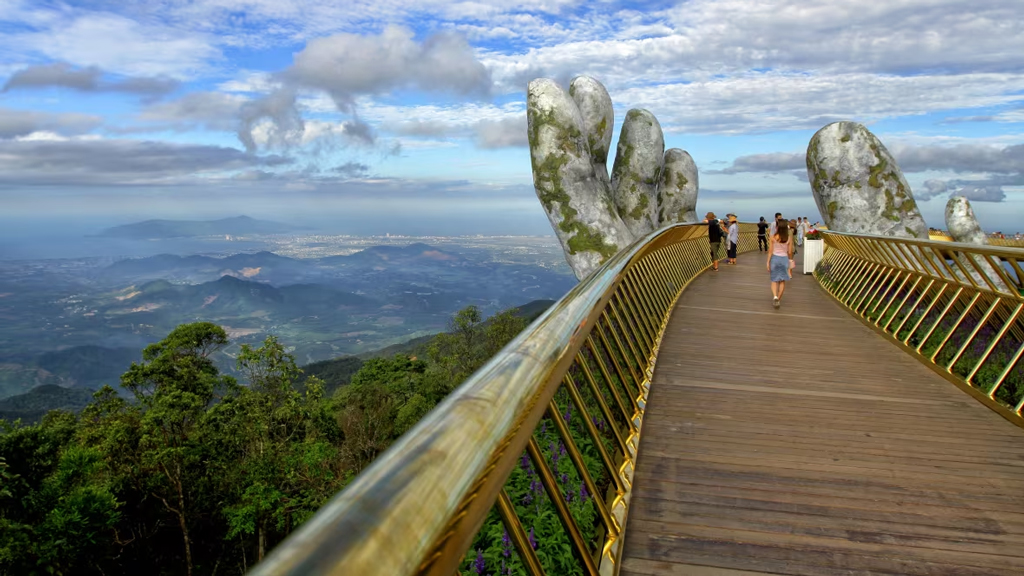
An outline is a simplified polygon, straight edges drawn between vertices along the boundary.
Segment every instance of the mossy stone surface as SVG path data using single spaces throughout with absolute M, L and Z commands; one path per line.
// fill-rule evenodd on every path
M 988 245 L 988 239 L 976 217 L 972 207 L 968 199 L 962 196 L 953 196 L 948 201 L 945 208 L 945 222 L 947 230 L 954 241 L 959 242 L 980 245 Z
M 591 159 L 595 169 L 595 175 L 599 180 L 608 181 L 607 162 L 613 132 L 614 116 L 613 104 L 608 93 L 602 84 L 595 79 L 585 76 L 573 78 L 569 88 L 569 94 L 579 109 L 583 123 L 582 128 L 590 151 Z
M 563 248 L 567 261 L 577 277 L 582 280 L 618 251 L 637 238 L 665 225 L 681 221 L 692 222 L 697 220 L 695 209 L 698 187 L 697 168 L 689 154 L 679 148 L 664 152 L 664 140 L 660 125 L 654 115 L 645 110 L 631 110 L 627 115 L 617 148 L 613 176 L 609 178 L 607 168 L 614 118 L 612 103 L 605 88 L 594 79 L 582 76 L 574 79 L 567 92 L 551 79 L 537 79 L 529 84 L 527 98 L 528 134 L 536 193 Z
M 535 191 L 563 248 L 567 261 L 579 279 L 586 277 L 607 259 L 633 240 L 633 235 L 618 216 L 607 210 L 612 204 L 606 177 L 603 182 L 597 177 L 584 119 L 574 99 L 552 80 L 540 79 L 529 83 L 527 99 L 528 132 Z
M 808 146 L 806 161 L 808 177 L 819 211 L 830 229 L 845 232 L 907 237 L 927 238 L 928 230 L 910 189 L 895 160 L 881 142 L 863 125 L 852 122 L 836 122 L 821 129 L 812 138 Z
M 645 235 L 659 227 L 658 187 L 660 183 L 665 152 L 663 135 L 660 124 L 651 112 L 639 108 L 628 111 L 621 130 L 611 178 L 612 196 L 619 213 L 630 232 L 637 237 Z
M 696 165 L 688 152 L 677 148 L 673 148 L 666 151 L 664 157 L 664 163 L 658 196 L 659 206 L 659 227 L 678 222 L 697 222 L 696 205 L 698 193 L 698 173 Z

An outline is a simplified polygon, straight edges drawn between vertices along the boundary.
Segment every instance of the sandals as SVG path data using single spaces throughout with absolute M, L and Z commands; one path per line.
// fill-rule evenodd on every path
M 780 299 L 777 297 L 773 297 L 773 307 L 775 308 L 779 308 L 780 306 Z

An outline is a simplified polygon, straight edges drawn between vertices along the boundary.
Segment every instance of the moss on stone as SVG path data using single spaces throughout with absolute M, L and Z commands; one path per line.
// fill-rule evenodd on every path
M 818 191 L 822 190 L 822 181 L 827 177 L 827 173 L 822 169 L 818 169 L 819 146 L 820 140 L 816 134 L 811 140 L 806 157 L 806 164 L 811 181 L 812 189 Z
M 882 216 L 895 222 L 900 221 L 900 213 L 899 209 L 896 205 L 894 196 L 892 192 L 886 189 L 884 192 L 886 203 L 882 213 Z
M 603 154 L 596 155 L 596 152 L 602 143 L 602 138 L 607 126 L 607 117 L 602 117 L 594 132 L 588 136 L 588 145 L 592 155 L 594 155 L 593 159 L 599 162 L 606 162 L 607 158 L 607 150 L 603 150 Z
M 851 136 L 848 134 L 847 134 L 840 138 L 840 140 L 841 142 L 846 143 L 850 141 L 851 140 Z
M 918 237 L 917 232 L 912 229 L 909 227 L 905 226 L 905 231 L 909 234 L 914 237 Z
M 577 220 L 578 211 L 570 205 L 570 197 L 562 185 L 561 169 L 570 161 L 570 145 L 581 137 L 578 127 L 561 125 L 556 121 L 553 111 L 544 113 L 531 109 L 532 116 L 529 126 L 529 139 L 532 150 L 537 149 L 539 142 L 539 130 L 546 125 L 552 126 L 559 132 L 556 136 L 561 145 L 562 153 L 551 153 L 539 163 L 536 156 L 531 153 L 531 159 L 535 185 L 540 200 L 545 209 L 550 213 L 554 210 L 557 202 L 560 219 L 558 230 L 572 235 L 566 243 L 570 254 L 589 251 L 596 252 L 606 259 L 618 251 L 618 247 L 606 242 L 602 233 Z
M 614 217 L 619 217 L 618 212 L 614 204 L 610 198 L 606 196 L 602 196 L 602 201 L 608 214 Z
M 602 256 L 602 261 L 612 256 L 617 253 L 619 249 L 616 245 L 606 242 L 604 235 L 599 232 L 588 227 L 580 222 L 576 221 L 573 224 L 573 231 L 576 233 L 568 240 L 567 244 L 570 254 L 574 255 L 580 252 L 596 252 Z
M 838 201 L 830 201 L 827 206 L 827 210 L 829 218 L 830 225 L 835 218 L 836 212 L 838 208 Z
M 832 175 L 831 182 L 832 186 L 837 187 L 841 186 L 840 172 L 837 168 Z
M 628 167 L 630 164 L 635 151 L 633 146 L 627 143 L 623 148 L 622 154 L 617 158 L 613 168 L 612 181 L 620 181 L 622 178 L 624 170 L 628 173 Z
M 879 178 L 884 176 L 885 173 L 888 168 L 888 162 L 882 155 L 877 145 L 872 143 L 869 148 L 874 152 L 878 163 L 870 167 L 870 175 L 868 181 L 869 186 L 873 188 L 881 188 L 883 185 Z
M 649 204 L 649 200 L 646 194 L 639 194 L 637 200 L 637 205 L 626 215 L 635 220 L 641 219 L 644 215 Z

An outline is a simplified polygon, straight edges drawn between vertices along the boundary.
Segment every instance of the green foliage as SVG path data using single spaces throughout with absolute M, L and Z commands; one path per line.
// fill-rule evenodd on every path
M 349 384 L 353 375 L 357 373 L 363 364 L 363 360 L 354 356 L 347 356 L 339 358 L 308 364 L 303 367 L 303 373 L 320 378 L 324 382 L 325 392 L 329 396 L 339 388 Z
M 511 310 L 484 321 L 476 307 L 468 307 L 451 319 L 450 331 L 435 338 L 425 359 L 401 355 L 348 362 L 325 372 L 304 373 L 277 338 L 269 337 L 258 347 L 241 345 L 236 366 L 246 386 L 219 372 L 211 356 L 229 342 L 222 327 L 205 322 L 181 325 L 143 351 L 141 362 L 133 363 L 121 377 L 122 394 L 104 385 L 79 415 L 53 410 L 34 426 L 0 420 L 0 574 L 192 574 L 243 573 L 319 508 L 525 326 L 527 320 Z M 330 396 L 320 375 L 333 379 L 336 391 Z
M 9 397 L 0 400 L 0 418 L 11 420 L 21 420 L 26 423 L 37 423 L 49 411 L 55 409 L 78 411 L 85 407 L 91 400 L 93 392 L 89 390 L 77 388 L 67 388 L 57 385 L 49 384 L 34 388 L 27 393 Z

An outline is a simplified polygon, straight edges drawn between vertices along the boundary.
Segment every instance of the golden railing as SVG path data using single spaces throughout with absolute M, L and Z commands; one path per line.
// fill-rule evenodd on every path
M 498 573 L 501 564 L 525 574 L 617 574 L 629 504 L 631 484 L 649 385 L 664 328 L 680 292 L 711 264 L 706 224 L 680 224 L 657 231 L 617 254 L 549 309 L 270 554 L 252 573 L 260 575 L 352 574 L 361 576 L 444 575 L 472 572 L 474 563 L 486 566 L 487 573 Z M 756 250 L 756 224 L 742 224 L 738 251 Z
M 1024 248 L 1024 239 L 1004 238 L 989 238 L 988 241 L 990 245 L 995 246 L 1019 248 Z
M 989 245 L 994 246 L 1024 248 L 1024 239 L 1006 238 L 997 238 L 989 237 L 987 241 Z M 953 242 L 953 238 L 946 233 L 930 232 L 929 237 L 931 240 L 947 242 Z
M 1024 320 L 1022 313 L 1024 309 L 1024 250 L 1013 248 L 825 232 L 825 253 L 814 274 L 827 291 L 871 328 L 892 339 L 905 350 L 991 408 L 1018 425 L 1024 427 L 1021 411 L 1024 406 Z

